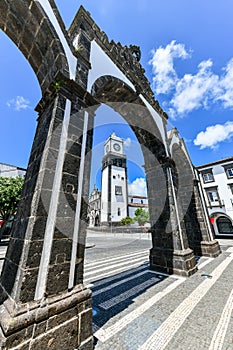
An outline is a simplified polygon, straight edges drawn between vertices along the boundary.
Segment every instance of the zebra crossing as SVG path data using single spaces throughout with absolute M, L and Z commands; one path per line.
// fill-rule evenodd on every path
M 122 255 L 110 258 L 104 258 L 91 263 L 85 264 L 84 273 L 84 284 L 90 283 L 97 280 L 104 279 L 109 276 L 114 276 L 117 274 L 123 274 L 123 276 L 127 275 L 131 269 L 146 265 L 148 266 L 149 262 L 149 254 L 148 250 L 142 250 L 126 255 Z M 115 278 L 113 277 L 109 279 L 112 281 Z M 104 282 L 105 284 L 105 279 Z

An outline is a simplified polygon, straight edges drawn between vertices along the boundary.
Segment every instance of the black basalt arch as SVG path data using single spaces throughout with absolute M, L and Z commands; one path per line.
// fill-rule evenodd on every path
M 171 154 L 165 128 L 167 116 L 155 99 L 144 70 L 140 63 L 140 49 L 134 46 L 127 47 L 113 41 L 109 42 L 107 36 L 96 24 L 85 9 L 81 7 L 67 32 L 53 0 L 0 0 L 0 27 L 16 45 L 26 58 L 33 69 L 40 85 L 42 93 L 42 98 L 37 107 L 38 115 L 38 124 L 33 144 L 24 186 L 0 279 L 0 349 L 73 349 L 92 349 L 92 320 L 91 291 L 83 285 L 83 274 L 89 182 L 92 142 L 94 112 L 100 103 L 106 103 L 124 117 L 135 133 L 141 146 L 144 157 L 149 197 L 149 203 L 152 220 L 152 237 L 153 247 L 150 252 L 150 263 L 152 268 L 160 271 L 188 276 L 196 271 L 196 264 L 193 252 L 189 245 L 185 223 L 178 215 L 179 207 L 183 205 L 178 200 L 179 169 L 176 159 Z M 132 85 L 134 90 L 121 80 L 103 72 L 103 76 L 95 81 L 91 93 L 88 89 L 92 47 L 93 41 L 114 65 L 114 71 L 119 70 Z M 215 256 L 220 253 L 218 243 L 207 241 L 202 244 L 202 249 L 208 256 Z M 153 118 L 153 112 L 160 119 L 164 136 Z
M 0 4 L 0 27 L 25 56 L 35 73 L 42 92 L 42 98 L 37 107 L 38 114 L 38 123 L 21 197 L 0 279 L 0 349 L 10 349 L 16 346 L 33 347 L 40 349 L 47 347 L 48 342 L 56 349 L 61 348 L 74 349 L 85 343 L 90 347 L 92 343 L 91 318 L 91 291 L 81 285 L 83 273 L 83 259 L 75 259 L 77 263 L 72 274 L 72 288 L 69 288 L 69 276 L 73 242 L 72 236 L 74 229 L 75 213 L 77 202 L 69 199 L 77 196 L 81 151 L 82 147 L 89 147 L 90 142 L 87 136 L 85 146 L 83 146 L 82 133 L 84 122 L 82 107 L 87 107 L 88 93 L 71 80 L 68 62 L 62 43 L 44 7 L 37 1 L 14 1 L 2 0 Z M 50 0 L 49 3 L 53 9 L 71 54 L 74 50 L 54 3 Z M 77 248 L 78 256 L 83 254 L 84 240 L 80 236 Z M 67 202 L 74 206 L 66 210 Z M 46 325 L 56 318 L 56 324 Z M 85 210 L 82 205 L 80 212 L 80 217 Z M 68 327 L 66 332 L 64 327 L 66 322 Z M 77 60 L 74 52 L 73 61 Z M 48 251 L 48 241 L 51 246 Z M 72 139 L 72 145 L 68 142 Z
M 103 76 L 97 79 L 93 85 L 91 91 L 92 96 L 100 103 L 104 103 L 112 108 L 124 118 L 134 131 L 140 144 L 150 149 L 152 153 L 156 153 L 158 159 L 162 159 L 166 158 L 166 152 L 164 142 L 158 127 L 151 114 L 139 95 L 130 87 L 124 82 L 118 78 L 109 75 L 107 76 Z M 156 142 L 156 151 L 153 147 L 152 141 Z
M 176 265 L 178 262 L 173 259 L 174 251 L 188 250 L 189 248 L 184 222 L 184 218 L 173 215 L 176 211 L 181 213 L 183 203 L 179 203 L 177 196 L 177 188 L 178 190 L 176 163 L 174 159 L 169 158 L 169 154 L 166 148 L 167 139 L 163 140 L 161 133 L 162 132 L 166 135 L 165 125 L 166 121 L 162 124 L 165 130 L 159 130 L 157 123 L 141 98 L 134 90 L 121 80 L 112 76 L 102 76 L 97 79 L 93 85 L 91 92 L 97 101 L 106 104 L 111 107 L 123 117 L 131 127 L 135 134 L 141 147 L 144 158 L 144 164 L 147 181 L 148 198 L 150 213 L 151 223 L 152 243 L 153 247 L 151 251 L 151 267 L 164 272 L 170 272 L 182 273 Z M 195 270 L 195 262 L 190 263 L 190 269 L 188 274 Z M 188 251 L 190 261 L 193 251 Z M 166 260 L 166 266 L 162 266 L 161 261 Z M 178 202 L 174 206 L 174 201 Z M 176 209 L 179 205 L 179 211 Z M 163 116 L 158 117 L 163 118 Z
M 54 80 L 55 76 L 60 72 L 69 78 L 69 70 L 66 57 L 62 45 L 58 36 L 47 15 L 44 11 L 39 2 L 35 1 L 27 1 L 19 0 L 15 1 L 7 0 L 2 0 L 0 3 L 0 27 L 15 44 L 23 54 L 30 64 L 36 75 L 43 93 L 46 90 Z

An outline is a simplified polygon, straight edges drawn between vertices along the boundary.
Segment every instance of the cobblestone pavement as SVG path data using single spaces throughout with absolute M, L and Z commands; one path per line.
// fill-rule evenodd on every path
M 93 234 L 88 236 L 88 244 L 91 249 L 87 249 L 85 269 L 85 283 L 90 286 L 93 292 L 93 330 L 95 338 L 95 350 L 134 350 L 181 349 L 210 350 L 233 349 L 233 240 L 220 240 L 222 254 L 214 259 L 204 257 L 198 258 L 198 273 L 188 278 L 163 275 L 149 270 L 148 258 L 150 245 L 150 239 L 144 236 L 126 235 L 119 237 L 104 234 L 96 236 Z
M 175 350 L 228 350 L 233 349 L 233 240 L 219 240 L 223 254 L 214 259 L 202 257 L 198 260 L 198 273 L 188 278 L 160 274 L 150 270 L 148 261 L 151 242 L 148 234 L 121 234 L 89 233 L 87 243 L 85 262 L 85 283 L 93 290 L 93 330 L 95 342 L 95 350 L 156 350 L 160 349 Z M 0 270 L 6 251 L 6 242 L 2 242 L 0 246 Z

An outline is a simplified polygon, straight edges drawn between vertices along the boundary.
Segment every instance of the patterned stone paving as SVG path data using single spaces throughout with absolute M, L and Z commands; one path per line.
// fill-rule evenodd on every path
M 107 350 L 111 349 L 122 350 L 177 349 L 184 350 L 188 349 L 209 350 L 233 349 L 233 241 L 221 240 L 223 253 L 216 259 L 201 257 L 198 261 L 199 271 L 189 278 L 181 278 L 177 276 L 167 276 L 149 270 L 149 264 L 142 260 L 148 255 L 145 249 L 131 251 L 128 259 L 122 250 L 115 256 L 91 262 L 91 266 L 86 265 L 87 272 L 92 269 L 92 280 L 89 274 L 87 283 L 91 283 L 93 292 L 93 305 L 95 312 L 93 319 L 93 330 L 95 338 L 95 350 Z M 106 267 L 107 279 L 103 275 L 104 271 L 100 271 L 100 279 L 98 273 L 99 263 L 102 269 Z M 97 256 L 101 256 L 99 249 Z M 120 265 L 123 261 L 124 265 Z
M 174 275 L 170 276 L 157 273 L 149 269 L 148 254 L 150 243 L 148 239 L 123 237 L 119 238 L 111 237 L 107 249 L 103 248 L 106 236 L 95 240 L 95 248 L 86 250 L 85 283 L 93 289 L 93 330 L 95 338 L 95 350 L 147 350 L 151 349 L 156 350 L 160 349 L 173 350 L 229 350 L 233 348 L 233 240 L 220 240 L 223 253 L 216 259 L 201 257 L 198 261 L 199 271 L 189 278 L 182 278 Z M 6 249 L 4 244 L 0 248 L 0 265 L 2 265 Z

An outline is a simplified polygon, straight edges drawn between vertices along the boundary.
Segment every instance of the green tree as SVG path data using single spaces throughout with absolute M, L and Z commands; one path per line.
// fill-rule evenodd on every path
M 0 215 L 6 225 L 11 215 L 14 215 L 17 209 L 18 202 L 20 198 L 21 193 L 23 184 L 24 182 L 24 178 L 18 176 L 18 177 L 14 178 L 8 177 L 0 177 Z M 4 231 L 5 227 L 5 225 L 3 225 L 0 231 Z
M 120 224 L 121 225 L 129 225 L 134 222 L 134 220 L 128 216 L 124 217 L 126 218 L 121 219 Z
M 150 218 L 149 211 L 147 211 L 141 208 L 137 208 L 139 209 L 136 209 L 134 215 L 135 215 L 134 217 L 135 221 L 137 221 L 139 225 L 143 225 L 147 222 L 150 222 Z

